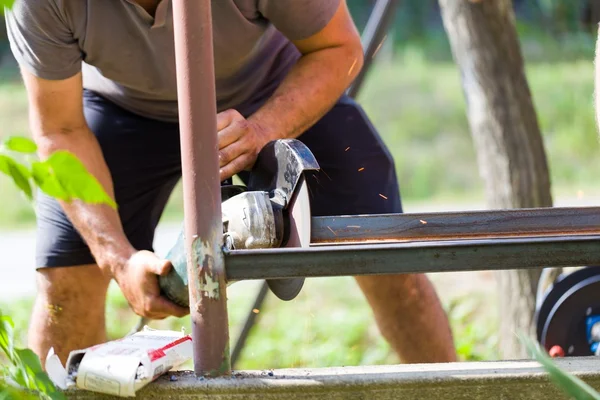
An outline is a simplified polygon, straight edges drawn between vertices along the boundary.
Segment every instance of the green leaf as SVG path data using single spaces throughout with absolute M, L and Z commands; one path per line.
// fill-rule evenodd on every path
M 19 163 L 10 157 L 2 154 L 0 154 L 0 171 L 12 178 L 16 186 L 24 192 L 28 199 L 33 200 L 33 194 L 30 182 L 29 180 L 30 176 L 29 170 L 23 165 Z
M 543 367 L 548 373 L 552 381 L 570 397 L 576 400 L 600 400 L 600 394 L 587 384 L 580 379 L 565 372 L 559 368 L 545 352 L 541 350 L 537 344 L 530 339 L 523 336 L 521 336 L 521 340 L 533 356 Z
M 117 206 L 113 199 L 107 194 L 102 186 L 94 176 L 88 172 L 86 168 L 77 157 L 70 153 L 65 151 L 57 151 L 42 163 L 49 167 L 48 170 L 50 174 L 55 176 L 63 191 L 65 196 L 71 199 L 78 199 L 90 204 L 106 204 L 116 209 Z
M 36 354 L 29 349 L 17 349 L 15 352 L 18 361 L 24 374 L 27 378 L 27 388 L 38 390 L 43 393 L 48 393 L 57 390 L 49 378 L 44 372 L 39 359 Z
M 0 348 L 6 355 L 10 360 L 14 360 L 14 324 L 11 318 L 7 316 L 0 314 Z
M 63 188 L 50 164 L 42 162 L 35 161 L 31 164 L 33 180 L 36 184 L 43 192 L 52 197 L 66 201 L 71 201 L 72 199 Z
M 28 154 L 34 154 L 37 150 L 37 146 L 33 140 L 23 137 L 18 137 L 10 137 L 5 140 L 3 144 L 6 149 L 16 152 Z
M 0 313 L 0 347 L 9 357 L 10 365 L 3 365 L 0 371 L 0 400 L 4 398 L 11 399 L 28 399 L 45 398 L 53 400 L 67 400 L 62 392 L 58 390 L 49 377 L 43 370 L 40 360 L 34 352 L 29 349 L 15 349 L 13 336 L 14 324 L 11 318 Z M 32 392 L 38 393 L 34 396 Z
M 15 387 L 5 382 L 0 377 L 0 400 L 12 400 L 16 399 L 25 400 L 32 400 L 39 399 L 39 396 L 35 396 L 34 394 L 20 388 Z
M 13 4 L 14 4 L 15 0 L 0 0 L 0 5 L 4 7 L 7 7 L 8 9 L 12 8 Z

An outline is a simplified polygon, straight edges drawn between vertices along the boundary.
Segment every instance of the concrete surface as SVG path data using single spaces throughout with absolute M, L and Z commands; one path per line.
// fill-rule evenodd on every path
M 391 399 L 434 400 L 521 399 L 533 400 L 540 399 L 568 399 L 548 379 L 545 373 L 534 361 L 506 361 L 502 362 L 483 362 L 443 364 L 354 367 L 307 370 L 303 369 L 287 370 L 240 372 L 227 379 L 197 379 L 192 372 L 181 372 L 165 375 L 139 392 L 137 399 L 177 399 L 220 400 L 239 399 L 258 400 L 281 399 L 298 400 L 302 399 L 345 400 L 361 399 L 378 400 Z M 559 367 L 581 378 L 596 389 L 600 389 L 600 359 L 596 358 L 569 359 L 558 360 Z M 113 397 L 75 390 L 67 391 L 68 398 L 80 400 L 103 399 L 118 399 Z

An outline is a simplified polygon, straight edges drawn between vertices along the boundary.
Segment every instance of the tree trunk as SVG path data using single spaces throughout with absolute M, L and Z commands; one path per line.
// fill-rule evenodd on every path
M 549 173 L 541 134 L 524 70 L 524 64 L 514 22 L 514 12 L 511 0 L 440 0 L 444 25 L 449 37 L 454 57 L 461 71 L 463 88 L 467 103 L 469 124 L 476 147 L 480 173 L 485 182 L 486 196 L 490 208 L 498 209 L 544 207 L 552 206 Z M 500 319 L 500 350 L 503 358 L 520 358 L 528 356 L 514 333 L 520 332 L 535 336 L 534 311 L 536 289 L 541 270 L 517 270 L 498 272 Z

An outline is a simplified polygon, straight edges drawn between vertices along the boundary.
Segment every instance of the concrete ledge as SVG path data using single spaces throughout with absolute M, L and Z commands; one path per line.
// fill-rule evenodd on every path
M 568 399 L 549 380 L 547 374 L 534 361 L 504 361 L 462 363 L 308 369 L 291 369 L 268 371 L 253 371 L 235 372 L 231 378 L 199 379 L 191 372 L 178 372 L 165 375 L 139 392 L 137 399 L 182 399 L 215 400 L 243 399 L 254 400 L 283 399 L 311 399 L 336 400 L 340 399 L 398 400 L 455 399 L 466 400 L 483 399 L 487 400 L 498 399 L 524 400 L 549 399 Z M 595 388 L 600 390 L 600 358 L 558 359 L 559 367 L 579 377 Z M 118 399 L 114 397 L 76 390 L 67 391 L 68 399 Z

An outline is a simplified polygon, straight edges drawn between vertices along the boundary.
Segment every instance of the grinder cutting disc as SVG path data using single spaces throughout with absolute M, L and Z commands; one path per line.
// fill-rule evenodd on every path
M 304 248 L 309 247 L 311 238 L 311 216 L 310 201 L 307 183 L 303 176 L 298 185 L 293 197 L 287 209 L 287 224 L 288 233 L 286 242 L 282 247 L 300 247 Z M 302 278 L 295 278 L 293 279 L 276 279 L 266 280 L 271 291 L 280 299 L 285 301 L 289 301 L 295 298 L 300 292 L 306 279 Z

